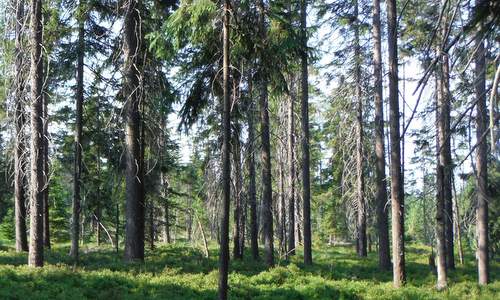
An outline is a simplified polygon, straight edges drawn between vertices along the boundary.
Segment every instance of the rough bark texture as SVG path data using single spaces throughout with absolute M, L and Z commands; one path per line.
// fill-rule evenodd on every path
M 380 0 L 373 0 L 373 35 L 374 45 L 373 56 L 374 64 L 375 92 L 374 96 L 375 108 L 375 141 L 376 163 L 375 169 L 376 177 L 376 189 L 377 221 L 379 256 L 379 267 L 383 270 L 389 270 L 391 266 L 389 247 L 388 216 L 386 208 L 387 198 L 385 163 L 384 129 L 383 98 L 381 39 L 380 2 Z
M 303 219 L 304 259 L 304 264 L 308 265 L 312 265 L 312 243 L 311 228 L 310 205 L 310 164 L 309 141 L 309 124 L 308 101 L 308 70 L 307 35 L 307 26 L 306 22 L 307 14 L 307 5 L 306 0 L 301 0 L 301 20 L 300 24 L 301 28 L 302 47 L 301 56 L 301 102 L 302 134 L 301 138 L 302 150 L 302 169 L 303 199 Z
M 28 246 L 26 226 L 26 207 L 25 203 L 26 199 L 25 178 L 25 161 L 24 157 L 26 149 L 24 138 L 23 129 L 26 122 L 26 118 L 24 110 L 24 98 L 25 84 L 23 68 L 24 54 L 22 43 L 22 30 L 24 19 L 24 0 L 16 0 L 16 7 L 15 43 L 15 77 L 14 81 L 15 121 L 15 140 L 14 163 L 15 172 L 14 177 L 15 211 L 15 225 L 16 247 L 16 252 L 28 251 Z
M 477 34 L 476 45 L 477 50 L 475 56 L 475 92 L 477 101 L 476 112 L 476 137 L 478 145 L 476 152 L 476 183 L 477 205 L 477 221 L 478 247 L 477 251 L 478 267 L 478 282 L 481 286 L 487 284 L 489 280 L 489 251 L 488 228 L 488 202 L 487 179 L 487 152 L 488 154 L 486 139 L 487 115 L 485 80 L 486 75 L 485 50 L 484 45 L 481 39 L 481 35 Z
M 392 233 L 393 267 L 393 283 L 395 287 L 401 287 L 406 281 L 405 267 L 404 234 L 404 190 L 401 172 L 400 131 L 400 125 L 398 93 L 398 65 L 397 42 L 397 23 L 396 0 L 387 0 L 388 38 L 388 51 L 389 57 L 388 61 L 389 69 L 389 90 L 390 144 L 391 164 L 390 168 L 391 174 L 391 190 L 392 212 Z
M 43 191 L 44 187 L 43 160 L 44 151 L 43 134 L 44 132 L 42 119 L 43 115 L 43 99 L 42 95 L 43 81 L 42 44 L 42 33 L 43 29 L 41 7 L 42 9 L 42 0 L 33 0 L 31 4 L 31 38 L 31 66 L 30 70 L 31 90 L 30 100 L 31 108 L 31 157 L 30 208 L 30 235 L 28 265 L 38 267 L 43 266 Z
M 229 257 L 229 231 L 230 197 L 230 140 L 231 136 L 230 119 L 230 107 L 231 103 L 229 82 L 230 50 L 230 0 L 224 0 L 224 6 L 223 29 L 223 98 L 222 129 L 223 142 L 222 149 L 222 166 L 223 204 L 220 233 L 221 231 L 219 261 L 219 271 L 218 294 L 220 300 L 224 300 L 228 298 L 228 279 Z
M 233 251 L 233 255 L 235 259 L 242 259 L 243 255 L 241 247 L 242 225 L 244 225 L 242 217 L 242 188 L 241 167 L 240 150 L 241 152 L 239 137 L 240 137 L 239 128 L 235 128 L 233 134 L 233 160 L 234 178 L 233 180 L 235 189 L 234 190 L 235 205 L 234 210 L 234 218 Z
M 289 102 L 288 113 L 288 143 L 287 147 L 288 159 L 288 185 L 289 189 L 288 194 L 288 251 L 289 255 L 295 255 L 295 203 L 295 157 L 294 153 L 295 139 L 295 122 L 294 105 L 296 100 L 295 79 L 296 78 L 292 78 L 291 82 Z
M 125 143 L 126 153 L 126 216 L 125 249 L 124 258 L 128 261 L 138 260 L 142 261 L 144 258 L 144 229 L 145 225 L 144 214 L 144 195 L 143 174 L 141 156 L 141 116 L 139 106 L 141 99 L 141 88 L 140 84 L 141 76 L 140 65 L 141 41 L 139 8 L 140 4 L 138 0 L 129 0 L 125 9 L 123 36 L 124 68 L 124 94 L 126 102 L 126 139 Z
M 77 84 L 76 95 L 76 114 L 75 135 L 74 152 L 75 150 L 74 172 L 73 176 L 74 192 L 72 206 L 72 230 L 70 255 L 76 262 L 79 257 L 79 242 L 80 220 L 80 204 L 81 200 L 80 191 L 81 182 L 82 160 L 82 121 L 84 96 L 83 89 L 84 89 L 83 82 L 84 54 L 85 45 L 84 38 L 84 19 L 79 20 L 78 36 L 77 69 L 76 80 Z
M 364 195 L 363 155 L 363 106 L 362 102 L 361 75 L 361 54 L 359 36 L 358 2 L 356 1 L 354 7 L 355 25 L 354 23 L 355 37 L 354 45 L 355 71 L 355 84 L 356 112 L 357 116 L 356 121 L 356 166 L 357 182 L 356 186 L 357 204 L 357 249 L 358 256 L 365 257 L 367 256 L 367 246 L 366 223 L 366 207 Z

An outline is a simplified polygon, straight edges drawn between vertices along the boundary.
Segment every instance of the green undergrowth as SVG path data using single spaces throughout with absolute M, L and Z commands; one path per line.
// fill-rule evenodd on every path
M 30 268 L 26 265 L 27 255 L 15 253 L 13 249 L 4 245 L 0 250 L 0 299 L 189 299 L 215 299 L 217 295 L 218 272 L 217 247 L 212 245 L 209 258 L 205 258 L 201 250 L 184 243 L 162 245 L 151 251 L 147 251 L 145 263 L 125 263 L 122 259 L 122 253 L 115 253 L 112 249 L 90 245 L 83 248 L 80 263 L 76 267 L 68 257 L 69 245 L 61 244 L 46 252 L 46 265 L 42 268 Z M 268 270 L 261 261 L 254 262 L 248 255 L 243 261 L 232 261 L 229 279 L 231 299 L 384 299 L 500 299 L 499 262 L 493 260 L 491 272 L 492 282 L 486 288 L 476 285 L 476 274 L 473 256 L 466 257 L 468 262 L 450 273 L 450 288 L 441 292 L 435 291 L 435 276 L 427 265 L 429 249 L 419 246 L 407 247 L 407 285 L 400 289 L 393 289 L 391 272 L 383 272 L 378 269 L 376 253 L 370 253 L 367 258 L 358 258 L 352 249 L 347 247 L 332 247 L 324 245 L 314 250 L 314 266 L 304 266 L 301 262 L 301 253 L 287 261 L 278 259 L 276 267 Z

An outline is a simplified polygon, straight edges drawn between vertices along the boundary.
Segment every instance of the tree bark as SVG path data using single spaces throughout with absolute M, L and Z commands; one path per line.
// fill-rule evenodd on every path
M 235 188 L 234 195 L 235 193 L 234 223 L 233 248 L 233 255 L 235 259 L 242 259 L 243 255 L 241 247 L 241 238 L 242 234 L 241 229 L 243 219 L 242 218 L 242 193 L 241 162 L 240 155 L 241 151 L 240 142 L 240 134 L 239 129 L 236 123 L 233 133 L 233 154 L 234 184 Z
M 443 158 L 442 151 L 440 151 L 442 143 L 445 137 L 444 135 L 443 106 L 443 92 L 442 69 L 439 69 L 436 75 L 436 126 L 437 130 L 436 147 L 437 152 L 436 155 L 437 160 L 436 179 L 437 198 L 436 201 L 436 231 L 437 253 L 437 289 L 441 290 L 447 287 L 446 245 L 446 236 L 445 213 L 445 196 L 444 198 L 445 189 L 444 185 L 445 179 L 445 167 L 443 163 Z
M 83 110 L 84 92 L 83 94 L 84 87 L 83 76 L 85 43 L 84 38 L 84 21 L 83 16 L 79 16 L 78 27 L 77 69 L 76 80 L 77 83 L 76 96 L 76 113 L 75 136 L 75 140 L 74 147 L 75 153 L 74 172 L 73 176 L 74 192 L 72 206 L 72 234 L 70 256 L 77 262 L 79 258 L 79 241 L 80 219 L 80 209 L 81 197 L 80 192 L 82 163 L 82 122 Z M 82 7 L 82 2 L 80 2 L 80 7 Z
M 223 206 L 221 224 L 221 238 L 219 260 L 219 269 L 218 296 L 220 300 L 226 300 L 228 297 L 228 279 L 229 257 L 229 231 L 230 197 L 230 141 L 231 135 L 230 112 L 231 104 L 229 80 L 230 54 L 230 0 L 224 0 L 223 33 L 223 94 L 222 131 L 223 138 L 222 153 L 222 170 Z
M 22 44 L 24 13 L 24 0 L 16 0 L 16 7 L 15 45 L 15 77 L 14 81 L 15 121 L 15 130 L 16 134 L 15 139 L 14 164 L 15 169 L 14 180 L 15 208 L 15 225 L 16 247 L 16 252 L 28 251 L 28 246 L 26 226 L 26 207 L 25 170 L 25 161 L 24 157 L 26 148 L 23 131 L 26 122 L 26 118 L 24 110 L 24 103 L 25 82 L 23 69 L 24 57 L 24 52 Z
M 141 115 L 139 107 L 142 95 L 141 90 L 141 82 L 142 78 L 141 69 L 141 61 L 142 35 L 140 31 L 140 15 L 139 17 L 140 3 L 138 0 L 129 0 L 125 8 L 125 12 L 123 36 L 124 68 L 124 94 L 126 101 L 126 206 L 125 260 L 130 261 L 138 260 L 143 262 L 144 258 L 144 231 L 145 227 L 144 210 L 143 162 L 141 160 L 141 128 Z
M 373 35 L 374 45 L 373 56 L 374 64 L 375 92 L 374 96 L 375 108 L 375 141 L 376 163 L 375 170 L 376 176 L 376 190 L 377 220 L 379 255 L 379 268 L 382 270 L 389 270 L 391 265 L 389 249 L 388 217 L 386 208 L 387 196 L 387 186 L 385 168 L 386 164 L 385 159 L 384 130 L 383 86 L 382 75 L 381 33 L 380 8 L 380 0 L 373 0 Z
M 475 69 L 475 92 L 477 104 L 476 109 L 476 137 L 478 145 L 476 152 L 476 184 L 477 206 L 477 222 L 478 246 L 477 252 L 478 264 L 478 282 L 481 286 L 489 283 L 489 251 L 488 228 L 488 202 L 487 179 L 487 145 L 486 138 L 483 138 L 487 129 L 487 117 L 486 94 L 485 84 L 486 78 L 485 48 L 484 44 L 481 40 L 481 34 L 477 34 L 476 40 Z M 476 0 L 477 5 L 480 1 Z
M 248 162 L 249 184 L 248 191 L 250 210 L 250 240 L 252 256 L 254 260 L 259 259 L 258 238 L 257 210 L 256 187 L 256 183 L 255 176 L 256 178 L 255 163 L 255 150 L 254 110 L 254 105 L 252 99 L 247 113 L 248 123 Z M 252 86 L 252 81 L 250 77 L 249 84 L 249 88 L 251 92 Z
M 294 152 L 295 140 L 295 136 L 294 132 L 295 128 L 295 122 L 294 105 L 296 100 L 295 77 L 291 79 L 290 93 L 288 111 L 288 138 L 287 142 L 288 164 L 288 187 L 289 185 L 288 198 L 288 251 L 289 255 L 295 255 L 295 203 L 295 157 Z
M 390 132 L 391 158 L 391 185 L 392 219 L 393 277 L 393 283 L 396 288 L 404 285 L 406 279 L 405 268 L 404 233 L 404 190 L 401 172 L 400 132 L 399 108 L 398 91 L 398 66 L 397 43 L 397 23 L 396 0 L 387 0 L 388 40 L 388 45 L 389 83 Z
M 48 114 L 48 96 L 42 93 L 43 105 L 43 134 L 42 138 L 43 146 L 43 177 L 44 181 L 43 190 L 43 245 L 49 249 L 51 248 L 50 237 L 49 199 L 49 166 L 48 143 L 48 121 L 49 123 Z
M 270 125 L 268 107 L 268 81 L 265 62 L 266 58 L 261 53 L 259 83 L 260 93 L 259 97 L 260 111 L 261 139 L 262 143 L 261 152 L 262 184 L 263 185 L 262 200 L 263 230 L 264 243 L 265 261 L 268 266 L 274 266 L 274 260 L 273 218 L 272 211 L 272 191 L 271 168 Z M 267 41 L 267 29 L 265 23 L 265 11 L 264 2 L 261 0 L 258 3 L 259 14 L 260 34 L 263 41 Z
M 43 85 L 43 65 L 41 47 L 42 49 L 42 33 L 43 29 L 42 18 L 42 0 L 33 0 L 31 4 L 31 66 L 30 70 L 31 90 L 30 100 L 31 102 L 31 157 L 30 208 L 30 232 L 29 253 L 28 262 L 29 266 L 39 267 L 43 266 L 43 194 L 44 184 L 43 163 L 44 148 L 43 135 L 44 131 L 42 118 L 43 116 L 43 97 L 42 93 Z
M 358 256 L 366 257 L 367 255 L 366 217 L 366 206 L 364 196 L 364 186 L 363 163 L 363 115 L 361 81 L 361 54 L 359 38 L 358 2 L 356 0 L 354 8 L 354 12 L 355 22 L 354 26 L 355 34 L 354 48 L 355 70 L 355 86 L 356 110 L 357 114 L 356 123 L 356 170 L 357 178 L 356 191 L 358 208 L 357 206 L 357 232 Z
M 309 141 L 309 121 L 308 98 L 308 66 L 307 35 L 307 25 L 306 21 L 307 15 L 307 5 L 306 0 L 301 0 L 300 22 L 301 32 L 301 45 L 302 49 L 300 53 L 301 57 L 301 102 L 302 134 L 301 138 L 302 150 L 302 160 L 303 208 L 303 220 L 304 258 L 304 265 L 312 265 L 312 243 L 311 228 L 310 205 L 310 164 Z

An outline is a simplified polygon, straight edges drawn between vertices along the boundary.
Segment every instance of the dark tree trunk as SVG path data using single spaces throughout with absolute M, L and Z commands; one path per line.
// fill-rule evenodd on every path
M 79 16 L 78 38 L 77 61 L 77 69 L 76 80 L 77 84 L 76 95 L 76 113 L 75 136 L 74 151 L 75 149 L 74 175 L 74 191 L 72 207 L 72 231 L 70 255 L 75 261 L 78 261 L 79 255 L 79 241 L 80 219 L 80 205 L 81 199 L 80 192 L 82 163 L 82 120 L 83 110 L 84 92 L 83 94 L 84 86 L 83 79 L 84 57 L 85 46 L 84 37 L 84 21 L 83 16 Z
M 441 156 L 444 170 L 443 192 L 445 213 L 444 214 L 446 247 L 446 267 L 450 269 L 455 269 L 454 250 L 453 223 L 453 210 L 452 187 L 453 170 L 451 152 L 451 145 L 450 141 L 451 137 L 450 122 L 451 99 L 450 86 L 450 74 L 449 57 L 447 53 L 441 53 L 442 94 L 442 102 L 440 119 L 442 123 L 440 127 L 444 134 L 443 140 L 441 140 L 440 151 L 439 155 Z M 446 36 L 446 32 L 449 22 L 445 22 L 442 31 L 442 37 Z M 447 41 L 443 40 L 442 45 L 446 48 Z
M 364 196 L 364 186 L 363 163 L 363 116 L 361 80 L 361 54 L 359 38 L 358 2 L 357 0 L 354 7 L 355 25 L 354 23 L 355 37 L 354 45 L 355 73 L 355 92 L 357 116 L 356 123 L 356 172 L 357 182 L 356 186 L 357 204 L 358 204 L 357 211 L 357 249 L 358 256 L 365 257 L 367 256 L 366 216 L 366 206 Z
M 15 170 L 14 179 L 15 209 L 15 222 L 16 252 L 28 251 L 28 245 L 26 227 L 26 207 L 25 203 L 26 199 L 25 180 L 25 161 L 24 156 L 26 149 L 25 141 L 23 131 L 26 122 L 26 118 L 24 110 L 24 98 L 25 82 L 23 69 L 24 53 L 22 42 L 23 30 L 22 26 L 25 17 L 24 12 L 24 0 L 16 0 L 16 16 L 15 39 L 15 72 L 14 93 L 15 109 L 15 137 L 14 166 Z
M 126 99 L 126 213 L 125 254 L 125 260 L 129 261 L 138 260 L 143 261 L 144 257 L 144 229 L 145 225 L 144 214 L 144 208 L 143 163 L 141 160 L 141 148 L 142 140 L 140 128 L 141 126 L 141 116 L 139 105 L 142 96 L 141 89 L 141 82 L 142 78 L 140 53 L 142 38 L 140 30 L 140 15 L 139 17 L 140 3 L 138 0 L 129 0 L 125 9 L 124 27 L 123 34 L 124 70 L 124 95 Z
M 43 124 L 43 97 L 42 93 L 43 85 L 43 65 L 41 47 L 42 49 L 42 33 L 43 29 L 42 18 L 42 0 L 33 0 L 31 4 L 31 66 L 30 70 L 31 90 L 30 100 L 31 102 L 31 157 L 30 208 L 30 236 L 28 265 L 38 267 L 43 266 L 43 203 L 44 183 L 43 164 L 44 148 L 43 135 L 44 131 Z
M 233 255 L 235 259 L 241 259 L 243 258 L 241 246 L 241 242 L 242 232 L 241 233 L 243 219 L 242 218 L 242 193 L 241 162 L 240 155 L 241 151 L 240 142 L 240 134 L 238 124 L 235 124 L 233 134 L 233 150 L 234 188 L 235 186 L 234 193 L 235 202 L 234 215 L 234 223 L 233 246 Z
M 261 55 L 260 62 L 259 78 L 260 80 L 259 85 L 260 93 L 259 97 L 260 111 L 261 135 L 261 140 L 262 144 L 261 151 L 262 185 L 263 186 L 262 199 L 262 215 L 265 258 L 266 263 L 269 267 L 274 265 L 274 251 L 272 201 L 271 159 L 270 132 L 270 127 L 268 107 L 268 81 L 265 61 L 267 61 L 266 55 Z M 267 29 L 265 23 L 265 11 L 264 2 L 262 0 L 258 1 L 260 34 L 263 41 L 267 41 Z
M 388 32 L 388 45 L 389 85 L 390 131 L 390 142 L 391 164 L 390 168 L 391 174 L 391 190 L 392 212 L 392 233 L 393 267 L 393 283 L 396 288 L 404 285 L 406 279 L 405 268 L 404 229 L 404 190 L 401 171 L 400 123 L 399 116 L 398 85 L 398 66 L 397 43 L 397 23 L 396 0 L 386 0 L 387 6 Z
M 287 147 L 288 159 L 288 183 L 289 189 L 288 193 L 289 197 L 288 202 L 288 249 L 289 255 L 295 255 L 295 203 L 295 155 L 294 157 L 295 135 L 294 133 L 295 129 L 295 123 L 294 106 L 296 99 L 295 78 L 292 78 L 291 81 L 290 93 L 288 111 L 288 143 Z
M 479 33 L 476 39 L 475 70 L 475 93 L 477 102 L 476 113 L 476 137 L 478 145 L 476 152 L 476 183 L 477 205 L 477 222 L 478 246 L 477 252 L 478 266 L 478 284 L 483 285 L 488 284 L 489 278 L 489 251 L 488 228 L 488 202 L 487 179 L 487 144 L 486 140 L 487 124 L 487 114 L 485 80 L 486 74 L 485 51 L 484 43 L 481 40 L 481 36 Z M 476 0 L 476 4 L 481 1 Z
M 253 259 L 259 259 L 258 240 L 257 208 L 256 189 L 256 183 L 255 176 L 256 178 L 255 163 L 255 150 L 254 114 L 255 114 L 254 109 L 253 99 L 249 100 L 251 101 L 247 115 L 248 121 L 248 165 L 249 181 L 248 192 L 250 211 L 250 245 Z M 249 79 L 250 91 L 252 84 L 252 78 Z
M 309 124 L 308 101 L 308 62 L 307 39 L 307 25 L 306 21 L 307 15 L 307 5 L 306 0 L 301 0 L 300 24 L 301 28 L 302 49 L 300 53 L 301 57 L 301 103 L 302 133 L 301 137 L 302 151 L 302 161 L 303 209 L 303 223 L 304 255 L 304 264 L 308 265 L 312 265 L 312 242 L 311 229 L 310 206 L 310 164 L 309 141 Z
M 383 270 L 390 270 L 391 265 L 389 247 L 388 218 L 388 214 L 386 209 L 387 197 L 387 188 L 385 168 L 386 164 L 385 159 L 384 130 L 384 119 L 382 75 L 381 33 L 380 8 L 380 0 L 373 0 L 373 32 L 374 48 L 373 53 L 374 67 L 375 89 L 374 99 L 375 103 L 375 141 L 376 163 L 375 169 L 376 177 L 376 192 L 377 220 L 379 256 L 379 267 Z
M 230 0 L 224 0 L 223 35 L 223 94 L 222 131 L 223 140 L 222 151 L 222 167 L 223 177 L 222 181 L 223 189 L 223 206 L 221 224 L 221 231 L 219 261 L 219 271 L 218 296 L 220 300 L 224 300 L 228 298 L 228 285 L 229 251 L 229 235 L 230 201 L 230 142 L 231 134 L 230 113 L 231 99 L 229 82 L 230 50 Z

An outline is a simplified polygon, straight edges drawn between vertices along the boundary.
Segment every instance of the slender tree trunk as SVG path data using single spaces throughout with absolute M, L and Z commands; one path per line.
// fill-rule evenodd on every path
M 288 159 L 288 184 L 289 188 L 288 195 L 289 196 L 288 203 L 288 251 L 290 255 L 295 255 L 295 186 L 295 182 L 294 178 L 295 174 L 295 158 L 294 154 L 295 138 L 294 129 L 295 131 L 295 126 L 294 103 L 296 100 L 295 77 L 292 77 L 291 82 L 290 93 L 288 111 L 288 143 L 287 147 Z
M 272 192 L 271 169 L 270 127 L 268 107 L 268 78 L 265 70 L 267 66 L 265 64 L 266 58 L 261 54 L 260 77 L 259 87 L 260 89 L 259 101 L 260 107 L 261 136 L 262 143 L 261 152 L 262 180 L 263 189 L 262 196 L 263 234 L 264 238 L 264 242 L 265 260 L 268 266 L 274 266 L 274 260 L 273 218 L 272 211 Z M 265 23 L 265 9 L 263 0 L 259 0 L 258 4 L 259 14 L 260 34 L 263 41 L 267 41 L 267 29 Z
M 43 245 L 49 249 L 51 248 L 50 238 L 49 203 L 49 166 L 48 143 L 48 98 L 46 95 L 42 95 L 43 103 L 43 135 L 42 139 L 43 145 L 43 177 L 44 179 L 43 192 Z
M 30 97 L 31 105 L 31 175 L 30 189 L 31 193 L 30 198 L 30 232 L 29 253 L 28 262 L 29 266 L 39 267 L 43 266 L 43 214 L 43 193 L 44 185 L 43 162 L 44 149 L 43 134 L 44 132 L 42 119 L 43 115 L 43 97 L 42 93 L 43 85 L 43 65 L 41 47 L 42 49 L 42 33 L 43 29 L 42 18 L 42 0 L 33 0 L 31 4 L 31 66 L 30 70 L 31 88 L 31 93 Z
M 309 141 L 309 121 L 308 98 L 308 66 L 307 35 L 307 25 L 306 21 L 307 15 L 307 5 L 306 0 L 301 0 L 300 24 L 301 28 L 302 47 L 301 56 L 301 102 L 302 134 L 301 145 L 302 143 L 302 168 L 303 200 L 303 214 L 304 222 L 303 226 L 304 250 L 304 264 L 308 265 L 312 265 L 312 243 L 311 228 L 310 205 L 310 164 Z
M 460 214 L 458 202 L 457 191 L 456 189 L 454 177 L 452 177 L 452 182 L 454 203 L 454 224 L 456 235 L 458 249 L 459 259 L 460 264 L 463 265 L 464 263 L 464 256 L 462 244 L 461 233 Z
M 233 134 L 233 159 L 234 179 L 235 193 L 234 223 L 233 246 L 233 253 L 234 259 L 243 259 L 240 247 L 241 243 L 241 236 L 242 208 L 241 206 L 242 202 L 241 177 L 240 140 L 239 142 L 240 137 L 238 125 L 234 125 L 235 128 Z
M 374 67 L 375 89 L 374 99 L 375 105 L 375 141 L 376 163 L 375 169 L 376 177 L 376 192 L 377 220 L 379 255 L 379 267 L 383 270 L 389 270 L 391 265 L 389 249 L 388 217 L 386 208 L 387 196 L 387 187 L 385 168 L 384 122 L 382 67 L 381 40 L 380 2 L 380 0 L 373 0 L 373 32 L 374 48 L 373 53 Z
M 477 252 L 478 264 L 478 284 L 483 285 L 488 284 L 489 278 L 489 251 L 488 228 L 488 202 L 487 179 L 487 146 L 486 137 L 482 137 L 486 134 L 487 126 L 487 114 L 485 80 L 486 75 L 485 50 L 484 44 L 481 39 L 481 34 L 478 34 L 476 38 L 475 71 L 475 92 L 477 101 L 476 112 L 476 138 L 478 145 L 476 152 L 476 184 L 477 206 L 477 222 L 478 246 Z M 476 0 L 477 5 L 480 1 Z
M 443 153 L 440 149 L 443 143 L 445 137 L 443 115 L 443 90 L 442 71 L 440 68 L 436 75 L 436 121 L 437 135 L 436 141 L 437 159 L 436 182 L 437 193 L 436 206 L 436 231 L 437 253 L 437 289 L 440 290 L 447 287 L 446 245 L 446 236 L 445 213 L 445 199 L 444 195 L 445 191 L 444 183 L 445 179 L 445 167 L 443 163 Z
M 442 143 L 441 155 L 443 159 L 444 175 L 443 198 L 444 196 L 445 222 L 446 254 L 446 260 L 447 268 L 451 269 L 455 269 L 453 229 L 453 210 L 452 187 L 453 168 L 452 163 L 450 137 L 451 133 L 450 126 L 450 121 L 451 99 L 449 77 L 449 59 L 448 54 L 444 53 L 442 55 L 442 76 L 443 92 L 441 117 L 443 122 L 444 139 Z
M 279 213 L 280 225 L 279 230 L 280 252 L 284 255 L 285 259 L 288 257 L 286 243 L 286 214 L 285 193 L 285 188 L 284 181 L 285 183 L 284 169 L 285 169 L 283 160 L 284 160 L 283 156 L 284 150 L 279 154 Z
M 366 206 L 364 196 L 364 186 L 363 163 L 363 114 L 362 105 L 361 74 L 361 54 L 359 38 L 358 2 L 357 0 L 354 7 L 355 25 L 354 23 L 355 37 L 354 45 L 355 73 L 355 92 L 357 116 L 356 125 L 356 169 L 357 179 L 356 190 L 358 207 L 357 208 L 357 234 L 358 256 L 366 257 L 367 255 L 366 217 Z
M 256 183 L 255 176 L 256 178 L 255 163 L 255 150 L 254 114 L 254 105 L 252 100 L 247 113 L 248 123 L 248 162 L 249 184 L 248 191 L 250 210 L 250 236 L 251 250 L 253 259 L 259 259 L 258 240 L 257 208 L 256 189 Z M 252 83 L 252 79 L 249 80 L 250 89 L 251 91 Z
M 140 31 L 140 15 L 139 17 L 140 3 L 138 0 L 129 0 L 125 9 L 124 28 L 123 32 L 124 72 L 124 95 L 126 99 L 126 194 L 126 222 L 125 245 L 125 260 L 129 261 L 138 260 L 143 261 L 144 257 L 144 229 L 145 225 L 144 214 L 144 194 L 143 177 L 142 169 L 143 165 L 141 151 L 141 116 L 139 105 L 142 96 L 141 89 L 141 80 L 142 80 L 140 55 L 142 46 L 142 34 Z
M 76 95 L 76 113 L 75 136 L 75 140 L 74 147 L 75 153 L 74 172 L 73 176 L 74 192 L 72 206 L 72 231 L 70 255 L 76 262 L 79 258 L 79 247 L 80 205 L 81 199 L 80 192 L 82 163 L 82 120 L 83 110 L 84 92 L 83 94 L 84 87 L 83 76 L 85 43 L 84 38 L 84 21 L 83 16 L 79 16 L 78 27 L 78 38 L 77 61 L 77 69 L 76 80 L 77 84 Z M 80 6 L 82 6 L 82 2 L 80 2 Z
M 222 182 L 223 188 L 223 206 L 221 224 L 221 238 L 219 260 L 219 271 L 218 296 L 220 300 L 226 300 L 228 297 L 228 285 L 229 251 L 229 231 L 230 197 L 230 142 L 231 134 L 230 113 L 231 99 L 229 82 L 230 52 L 230 0 L 224 0 L 223 35 L 223 94 L 222 133 L 223 137 L 222 154 L 222 173 L 223 178 Z
M 398 65 L 397 42 L 397 23 L 396 0 L 386 0 L 387 6 L 388 32 L 388 49 L 389 57 L 388 61 L 389 69 L 389 89 L 390 129 L 391 161 L 391 190 L 392 212 L 392 233 L 393 267 L 393 283 L 396 288 L 404 285 L 406 279 L 405 268 L 404 229 L 404 189 L 401 174 L 400 130 L 399 110 L 398 89 Z
M 24 0 L 16 0 L 16 7 L 15 43 L 15 77 L 14 88 L 15 110 L 15 126 L 16 134 L 15 138 L 14 165 L 15 169 L 14 180 L 15 208 L 16 252 L 28 251 L 28 245 L 26 227 L 26 207 L 25 203 L 26 199 L 25 180 L 25 161 L 24 157 L 26 148 L 23 131 L 26 122 L 26 118 L 24 110 L 24 100 L 25 82 L 23 68 L 24 56 L 24 52 L 22 44 L 23 29 L 24 17 Z

